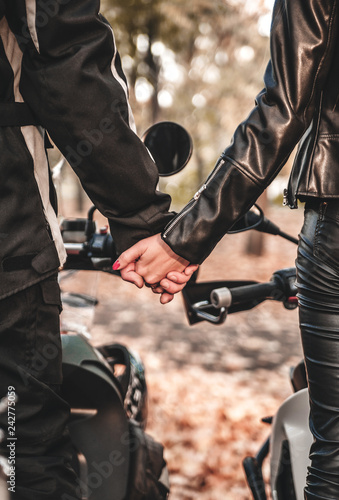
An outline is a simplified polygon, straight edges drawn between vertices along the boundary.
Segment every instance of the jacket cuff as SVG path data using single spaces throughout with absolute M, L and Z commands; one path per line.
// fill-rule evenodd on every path
M 219 241 L 236 222 L 250 209 L 264 189 L 265 185 L 260 185 L 245 172 L 226 159 L 221 158 L 205 183 L 186 206 L 167 226 L 162 235 L 163 240 L 168 244 L 173 251 L 191 263 L 200 264 L 205 260 Z
M 158 212 L 149 219 L 147 217 L 147 210 L 132 216 L 116 219 L 109 219 L 110 229 L 113 239 L 117 256 L 135 244 L 140 240 L 154 235 L 163 231 L 165 227 L 173 218 L 175 214 L 174 212 L 168 212 L 164 210 Z

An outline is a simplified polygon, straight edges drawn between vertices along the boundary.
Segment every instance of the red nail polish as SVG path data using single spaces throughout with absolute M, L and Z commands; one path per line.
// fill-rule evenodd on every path
M 115 262 L 112 267 L 114 271 L 119 269 L 120 265 L 119 260 L 115 261 Z

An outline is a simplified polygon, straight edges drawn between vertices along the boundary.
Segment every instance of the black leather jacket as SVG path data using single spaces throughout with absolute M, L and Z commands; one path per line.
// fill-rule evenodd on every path
M 209 254 L 220 239 L 243 214 L 251 207 L 258 197 L 279 172 L 298 143 L 299 147 L 290 178 L 286 202 L 292 207 L 296 207 L 297 197 L 339 198 L 339 77 L 338 0 L 277 0 L 274 6 L 271 33 L 271 58 L 264 77 L 265 88 L 257 97 L 255 106 L 248 117 L 236 130 L 232 143 L 224 152 L 206 182 L 187 206 L 168 226 L 163 234 L 163 238 L 173 250 L 193 263 L 201 263 Z

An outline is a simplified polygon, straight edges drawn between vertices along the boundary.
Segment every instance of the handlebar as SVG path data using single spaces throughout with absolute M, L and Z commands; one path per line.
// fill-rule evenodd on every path
M 205 320 L 215 324 L 219 324 L 224 322 L 228 314 L 251 309 L 255 307 L 265 300 L 273 300 L 282 302 L 285 308 L 290 309 L 297 307 L 297 300 L 296 295 L 297 291 L 295 283 L 296 275 L 296 268 L 289 268 L 276 271 L 269 282 L 265 283 L 252 282 L 248 281 L 234 281 L 195 283 L 189 284 L 184 288 L 183 293 L 187 316 L 190 324 Z
M 276 271 L 268 283 L 260 283 L 252 281 L 197 282 L 191 281 L 182 291 L 188 319 L 190 325 L 205 320 L 214 324 L 220 324 L 224 322 L 228 314 L 251 309 L 266 300 L 273 300 L 282 302 L 286 309 L 294 309 L 297 305 L 295 280 L 296 276 L 295 267 Z M 112 237 L 105 228 L 97 232 L 93 216 L 95 210 L 94 206 L 89 212 L 87 219 L 66 219 L 61 226 L 61 230 L 67 254 L 67 259 L 64 269 L 85 270 L 96 270 L 118 275 L 121 273 L 112 270 L 112 265 L 116 258 L 115 245 Z
M 276 291 L 276 285 L 273 281 L 266 283 L 260 283 L 252 285 L 242 286 L 231 289 L 226 287 L 216 289 L 211 292 L 210 300 L 212 305 L 216 308 L 224 307 L 228 309 L 234 303 L 239 303 L 243 302 L 245 303 L 254 298 L 266 300 Z
M 116 258 L 115 245 L 111 235 L 104 227 L 97 233 L 95 223 L 93 220 L 94 207 L 89 212 L 87 219 L 67 219 L 62 222 L 61 227 L 61 231 L 67 255 L 67 259 L 63 269 L 67 270 L 71 269 L 82 270 L 98 270 L 114 274 L 120 274 L 112 269 L 112 265 Z
M 265 300 L 273 300 L 283 302 L 288 308 L 296 303 L 296 300 L 290 300 L 296 298 L 297 291 L 295 282 L 296 278 L 296 268 L 287 268 L 275 272 L 269 282 L 263 283 L 255 283 L 232 288 L 224 287 L 212 290 L 210 297 L 211 303 L 216 309 L 223 307 L 229 309 L 233 305 L 237 305 L 239 310 L 243 304 L 248 310 L 248 303 L 252 301 L 254 305 Z

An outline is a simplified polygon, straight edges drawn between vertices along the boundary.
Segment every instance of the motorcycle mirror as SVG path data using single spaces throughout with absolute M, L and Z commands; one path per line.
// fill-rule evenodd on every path
M 170 176 L 182 170 L 186 165 L 191 157 L 193 148 L 191 137 L 185 129 L 177 123 L 167 121 L 165 122 L 160 122 L 152 126 L 143 134 L 142 139 L 145 145 L 150 152 L 157 166 L 160 176 Z
M 234 224 L 228 234 L 232 234 L 254 229 L 261 232 L 273 235 L 277 235 L 285 239 L 294 243 L 294 244 L 298 244 L 298 239 L 280 230 L 278 226 L 264 216 L 264 214 L 262 210 L 259 206 L 255 204 L 239 221 Z
M 255 204 L 245 215 L 234 224 L 228 234 L 238 233 L 254 229 L 260 230 L 259 227 L 262 223 L 265 218 L 262 210 L 259 206 Z

